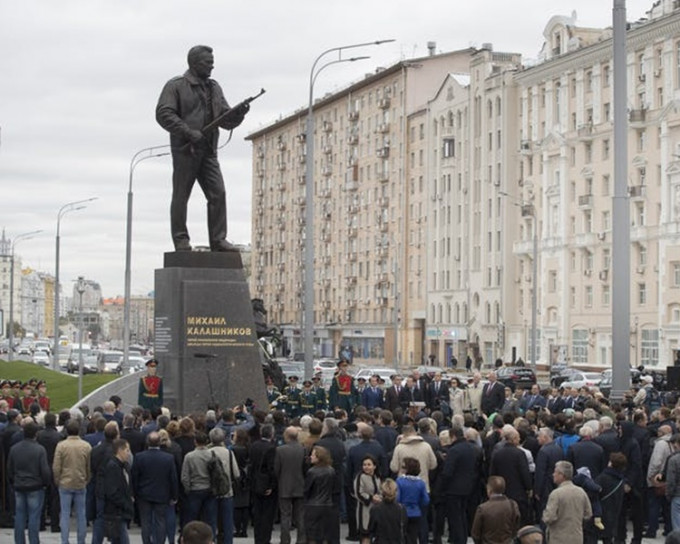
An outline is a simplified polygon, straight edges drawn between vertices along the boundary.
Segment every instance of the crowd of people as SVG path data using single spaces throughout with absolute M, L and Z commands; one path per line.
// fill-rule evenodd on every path
M 130 523 L 140 524 L 143 543 L 175 542 L 181 529 L 198 520 L 206 522 L 218 543 L 253 535 L 256 544 L 268 544 L 278 520 L 281 544 L 339 542 L 342 522 L 347 524 L 346 540 L 377 543 L 464 544 L 470 536 L 476 544 L 507 543 L 518 537 L 525 544 L 575 542 L 626 543 L 627 521 L 632 520 L 632 544 L 663 530 L 664 535 L 680 528 L 680 442 L 676 429 L 680 408 L 652 405 L 647 380 L 623 402 L 611 403 L 594 388 L 512 391 L 497 380 L 494 372 L 473 374 L 469 384 L 442 380 L 441 374 L 393 376 L 389 388 L 372 376 L 366 384 L 356 383 L 342 361 L 327 391 L 316 378 L 298 387 L 294 380 L 282 391 L 267 385 L 268 407 L 207 408 L 206 412 L 177 417 L 164 408 L 121 410 L 121 399 L 115 396 L 101 406 L 59 412 L 16 409 L 0 399 L 0 434 L 2 462 L 1 521 L 12 520 L 17 543 L 38 541 L 41 529 L 61 533 L 62 542 L 69 542 L 72 517 L 77 544 L 84 544 L 90 531 L 92 543 L 127 543 Z

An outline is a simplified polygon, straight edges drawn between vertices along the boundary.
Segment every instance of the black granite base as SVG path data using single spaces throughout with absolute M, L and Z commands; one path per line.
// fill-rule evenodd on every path
M 211 404 L 225 408 L 235 406 L 250 398 L 259 406 L 266 407 L 266 395 L 248 285 L 245 279 L 239 252 L 174 252 L 165 254 L 164 268 L 155 270 L 155 353 L 160 362 L 159 373 L 164 379 L 164 404 L 176 413 L 187 414 L 197 411 L 203 412 Z

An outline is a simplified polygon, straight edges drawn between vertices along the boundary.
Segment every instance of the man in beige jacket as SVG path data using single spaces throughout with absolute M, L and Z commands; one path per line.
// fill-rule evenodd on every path
M 590 501 L 584 490 L 572 483 L 573 469 L 572 464 L 566 461 L 558 461 L 555 466 L 553 477 L 554 482 L 557 487 L 550 493 L 546 507 L 543 513 L 543 520 L 547 527 L 547 544 L 571 544 L 583 541 L 583 522 L 593 517 Z
M 90 460 L 91 446 L 79 437 L 80 426 L 77 420 L 71 420 L 66 424 L 67 438 L 57 444 L 53 464 L 53 473 L 56 484 L 59 490 L 61 509 L 60 517 L 61 539 L 62 544 L 69 544 L 69 528 L 72 505 L 75 511 L 77 522 L 77 544 L 84 544 L 87 530 L 86 513 L 86 487 L 91 476 L 90 471 Z

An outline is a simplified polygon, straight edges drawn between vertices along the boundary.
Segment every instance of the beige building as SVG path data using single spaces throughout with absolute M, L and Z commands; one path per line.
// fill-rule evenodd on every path
M 425 343 L 426 288 L 425 273 L 427 184 L 422 183 L 411 193 L 408 180 L 425 176 L 426 136 L 424 132 L 425 115 L 417 115 L 435 93 L 445 73 L 466 70 L 473 49 L 405 61 L 378 71 L 334 94 L 328 95 L 315 102 L 315 160 L 314 169 L 315 201 L 315 342 L 317 355 L 334 356 L 341 346 L 352 346 L 357 360 L 406 364 L 422 362 Z M 248 136 L 253 143 L 253 233 L 251 294 L 264 300 L 270 322 L 281 324 L 290 351 L 302 351 L 304 213 L 305 199 L 305 108 Z M 417 158 L 412 166 L 408 159 L 413 152 Z M 407 138 L 415 125 L 416 138 Z M 412 236 L 419 241 L 412 245 L 407 242 Z M 413 262 L 413 270 L 403 264 Z
M 540 279 L 538 292 L 540 361 L 566 359 L 572 363 L 605 366 L 612 364 L 611 316 L 613 157 L 613 70 L 611 30 L 579 28 L 571 17 L 552 17 L 545 29 L 541 63 L 516 74 L 515 80 L 519 88 L 520 163 L 513 192 L 535 209 L 539 241 L 538 274 Z M 628 34 L 627 79 L 629 100 L 628 179 L 631 215 L 631 365 L 665 366 L 671 363 L 680 343 L 680 160 L 680 12 L 678 2 L 657 1 L 648 20 L 633 24 Z M 531 212 L 521 219 L 519 238 L 513 246 L 518 259 L 514 272 L 519 282 L 519 310 L 523 316 L 530 315 L 531 293 L 527 281 L 531 275 L 531 246 L 533 219 Z M 507 333 L 511 344 L 528 345 L 526 321 L 509 319 Z
M 352 345 L 359 360 L 418 364 L 431 355 L 442 365 L 454 354 L 461 364 L 468 353 L 479 363 L 491 364 L 495 358 L 531 360 L 534 232 L 537 240 L 537 362 L 561 361 L 604 368 L 612 363 L 611 317 L 613 157 L 612 29 L 580 28 L 573 17 L 555 16 L 546 24 L 539 61 L 523 67 L 517 54 L 494 52 L 491 46 L 400 62 L 315 102 L 315 336 L 318 355 L 334 356 L 341 345 Z M 662 0 L 655 2 L 647 19 L 632 24 L 628 33 L 629 156 L 628 172 L 631 213 L 631 363 L 665 367 L 680 348 L 680 2 Z M 253 143 L 253 215 L 252 294 L 264 299 L 271 322 L 282 324 L 291 351 L 301 351 L 305 185 L 305 109 L 300 110 L 248 136 Z

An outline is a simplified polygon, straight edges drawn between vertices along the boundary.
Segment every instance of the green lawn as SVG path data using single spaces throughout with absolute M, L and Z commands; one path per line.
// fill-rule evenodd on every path
M 20 380 L 24 382 L 32 378 L 47 381 L 47 394 L 50 398 L 51 411 L 56 411 L 73 406 L 78 400 L 78 384 L 77 375 L 69 375 L 61 372 L 57 372 L 34 364 L 22 361 L 10 361 L 0 360 L 0 379 Z M 83 394 L 86 395 L 103 385 L 117 378 L 116 374 L 89 374 L 83 376 Z

